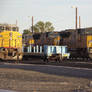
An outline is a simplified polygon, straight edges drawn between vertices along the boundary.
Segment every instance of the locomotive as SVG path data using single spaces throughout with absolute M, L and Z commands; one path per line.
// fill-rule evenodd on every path
M 22 34 L 21 34 L 17 31 L 19 31 L 19 28 L 15 25 L 11 24 L 13 25 L 7 24 L 0 24 L 0 59 L 3 60 L 21 60 L 22 58 Z
M 88 58 L 92 59 L 92 28 L 84 28 L 80 29 L 75 29 L 77 30 L 72 29 L 64 31 L 61 31 L 60 34 L 62 38 L 61 43 L 59 44 L 66 45 L 68 46 L 68 49 L 70 53 L 70 57 L 73 58 Z

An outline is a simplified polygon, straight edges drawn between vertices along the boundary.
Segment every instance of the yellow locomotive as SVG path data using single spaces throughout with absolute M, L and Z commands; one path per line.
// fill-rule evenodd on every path
M 15 25 L 4 24 L 0 24 L 0 59 L 5 60 L 21 60 L 22 58 L 22 33 L 21 35 L 18 31 L 18 27 Z

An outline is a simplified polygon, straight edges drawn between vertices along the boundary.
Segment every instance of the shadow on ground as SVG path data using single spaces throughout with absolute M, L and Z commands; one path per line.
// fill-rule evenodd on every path
M 69 67 L 59 66 L 48 65 L 44 65 L 30 64 L 0 64 L 0 68 L 13 69 L 20 69 L 27 70 L 31 71 L 29 70 L 34 71 L 44 73 L 52 75 L 63 76 L 72 77 L 76 77 L 83 78 L 92 79 L 92 69 L 88 69 L 78 68 Z

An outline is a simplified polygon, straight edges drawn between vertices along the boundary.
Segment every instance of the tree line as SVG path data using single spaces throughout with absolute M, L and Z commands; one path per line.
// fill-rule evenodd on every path
M 46 32 L 50 32 L 54 31 L 55 28 L 54 27 L 52 23 L 48 21 L 47 22 L 39 21 L 33 26 L 33 32 L 36 33 L 40 33 L 38 32 L 42 33 Z M 32 27 L 31 25 L 31 30 L 26 29 L 24 31 L 23 29 L 23 34 L 28 34 L 32 33 Z

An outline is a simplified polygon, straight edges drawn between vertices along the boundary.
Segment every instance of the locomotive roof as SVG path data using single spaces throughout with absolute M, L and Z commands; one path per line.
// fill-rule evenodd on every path
M 0 26 L 4 26 L 11 27 L 17 27 L 17 25 L 15 24 L 0 24 Z

